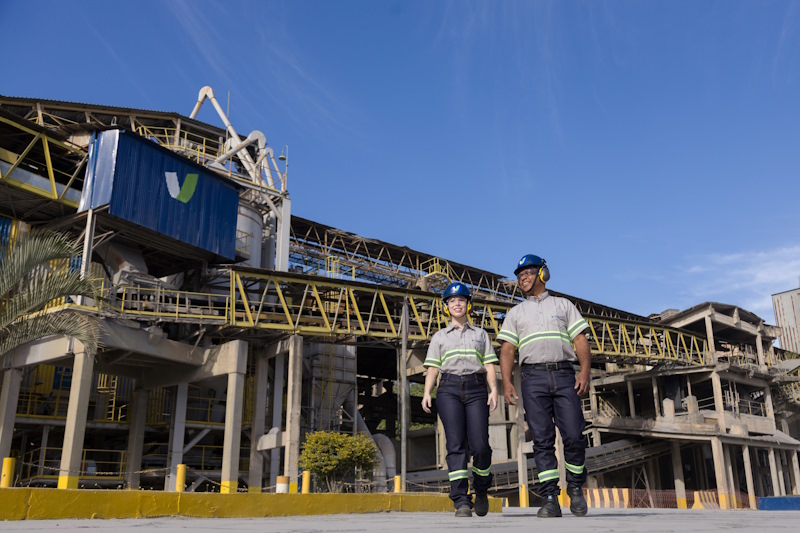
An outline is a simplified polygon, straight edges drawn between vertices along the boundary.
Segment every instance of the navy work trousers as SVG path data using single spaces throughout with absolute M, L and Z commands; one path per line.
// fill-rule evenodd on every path
M 469 483 L 469 472 L 467 466 L 472 454 L 473 487 L 476 493 L 485 493 L 491 485 L 492 475 L 490 471 L 492 451 L 489 444 L 488 429 L 489 406 L 487 405 L 488 395 L 488 385 L 484 374 L 459 375 L 442 373 L 436 395 L 436 407 L 445 431 L 448 469 L 451 486 L 450 496 L 456 508 L 465 504 L 472 506 L 472 498 L 468 495 Z
M 585 456 L 585 438 L 583 434 L 585 423 L 580 399 L 575 388 L 575 371 L 572 367 L 549 370 L 537 369 L 522 366 L 522 395 L 527 423 L 532 432 L 534 457 L 540 482 L 539 495 L 543 497 L 560 493 L 559 484 L 558 463 L 555 454 L 555 429 L 557 425 L 562 438 L 566 471 L 566 478 L 568 485 L 582 486 L 586 481 Z

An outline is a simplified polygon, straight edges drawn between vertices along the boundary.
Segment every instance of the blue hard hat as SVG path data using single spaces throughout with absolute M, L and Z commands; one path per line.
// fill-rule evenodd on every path
M 540 257 L 532 254 L 529 254 L 524 256 L 520 259 L 514 272 L 517 276 L 519 272 L 530 267 L 535 267 L 539 268 L 545 265 L 546 261 Z
M 446 302 L 450 298 L 454 296 L 462 296 L 469 300 L 471 299 L 471 294 L 467 286 L 460 282 L 454 282 L 449 285 L 445 289 L 442 296 L 442 300 Z

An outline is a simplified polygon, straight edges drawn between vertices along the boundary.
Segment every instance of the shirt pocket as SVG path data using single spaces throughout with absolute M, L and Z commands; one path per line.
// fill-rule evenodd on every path
M 554 331 L 558 331 L 563 333 L 567 332 L 567 318 L 565 314 L 555 313 L 548 317 L 547 324 L 549 330 Z

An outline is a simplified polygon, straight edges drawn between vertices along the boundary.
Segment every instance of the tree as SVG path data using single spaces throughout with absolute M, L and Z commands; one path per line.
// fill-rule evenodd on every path
M 81 251 L 80 243 L 63 234 L 41 231 L 34 231 L 7 248 L 0 251 L 0 356 L 26 343 L 52 335 L 65 335 L 73 337 L 82 343 L 90 351 L 96 351 L 98 332 L 96 321 L 82 313 L 69 309 L 47 313 L 47 308 L 52 302 L 65 297 L 86 296 L 97 299 L 99 294 L 90 279 L 81 279 L 79 270 L 70 269 L 70 259 Z
M 334 492 L 342 482 L 344 477 L 356 468 L 360 468 L 368 471 L 373 469 L 377 461 L 377 448 L 368 436 L 361 434 L 355 436 L 332 432 L 319 431 L 308 434 L 298 461 L 300 467 L 313 473 L 324 479 L 330 492 Z

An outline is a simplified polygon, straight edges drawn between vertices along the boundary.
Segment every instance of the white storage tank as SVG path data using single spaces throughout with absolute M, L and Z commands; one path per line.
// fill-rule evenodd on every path
M 246 257 L 246 259 L 242 264 L 256 268 L 261 268 L 262 264 L 262 251 L 263 221 L 261 213 L 248 201 L 241 199 L 239 203 L 237 221 L 237 228 L 236 251 L 237 255 Z

